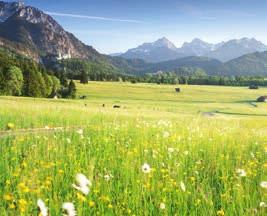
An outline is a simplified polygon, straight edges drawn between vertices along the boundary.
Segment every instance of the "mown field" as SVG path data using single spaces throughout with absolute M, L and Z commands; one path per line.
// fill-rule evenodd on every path
M 180 86 L 183 92 L 175 93 L 174 86 L 145 84 L 113 83 L 91 82 L 87 85 L 77 84 L 79 96 L 86 95 L 87 100 L 56 100 L 8 97 L 0 97 L 0 186 L 0 215 L 38 215 L 37 199 L 42 199 L 49 210 L 51 216 L 62 215 L 62 203 L 72 201 L 78 215 L 220 215 L 265 215 L 267 201 L 266 176 L 267 164 L 266 160 L 267 146 L 267 104 L 254 103 L 256 98 L 267 93 L 267 89 L 251 90 L 239 87 L 191 86 Z M 89 186 L 90 192 L 86 195 L 73 187 L 77 173 L 83 173 L 93 184 Z M 114 109 L 112 105 L 119 105 L 120 109 Z

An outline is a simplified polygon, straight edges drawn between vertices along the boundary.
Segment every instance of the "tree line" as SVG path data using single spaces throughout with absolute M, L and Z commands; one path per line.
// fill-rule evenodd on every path
M 52 73 L 54 72 L 49 71 L 43 66 L 31 60 L 15 54 L 4 50 L 0 50 L 0 94 L 8 96 L 16 96 L 39 97 L 53 97 L 57 96 L 62 97 L 69 97 L 74 98 L 76 91 L 75 83 L 72 80 L 70 83 L 63 85 L 57 77 Z
M 46 67 L 31 60 L 16 54 L 2 50 L 0 50 L 0 95 L 22 96 L 35 97 L 50 97 L 75 98 L 77 91 L 74 80 L 80 80 L 81 83 L 86 84 L 90 81 L 114 81 L 138 83 L 139 82 L 146 83 L 169 84 L 207 85 L 236 86 L 248 86 L 252 85 L 257 86 L 267 86 L 267 79 L 262 76 L 209 76 L 202 68 L 188 67 L 181 67 L 169 72 L 160 71 L 156 73 L 150 73 L 137 76 L 125 74 L 108 64 L 101 62 L 91 62 L 83 60 L 75 59 L 64 60 L 50 66 Z

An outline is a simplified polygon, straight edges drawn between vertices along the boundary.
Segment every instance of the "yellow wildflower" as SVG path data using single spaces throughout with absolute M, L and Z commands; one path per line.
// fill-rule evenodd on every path
M 21 199 L 18 201 L 19 207 L 20 212 L 25 212 L 26 210 L 27 205 L 27 201 L 25 199 Z
M 223 210 L 222 209 L 218 211 L 217 212 L 217 216 L 224 216 L 225 214 Z
M 9 201 L 13 200 L 13 198 L 12 194 L 8 193 L 10 194 L 5 194 L 3 197 L 4 200 Z
M 89 207 L 91 207 L 91 208 L 95 206 L 95 202 L 93 201 L 89 201 Z
M 14 203 L 11 203 L 9 206 L 10 209 L 15 209 L 16 207 Z
M 86 197 L 82 195 L 79 193 L 77 193 L 77 196 L 78 200 L 82 201 L 80 202 L 85 202 L 86 201 Z

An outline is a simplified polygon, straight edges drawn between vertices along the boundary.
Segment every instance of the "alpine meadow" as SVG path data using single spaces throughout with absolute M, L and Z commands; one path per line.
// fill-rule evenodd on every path
M 152 1 L 77 0 L 73 1 L 21 1 L 0 1 L 0 216 L 87 216 L 92 215 L 117 216 L 264 216 L 267 212 L 267 47 L 267 32 L 262 27 L 266 18 L 267 3 L 262 0 L 234 1 L 219 1 L 201 0 L 197 2 L 180 0 Z M 161 35 L 167 35 L 173 42 Z

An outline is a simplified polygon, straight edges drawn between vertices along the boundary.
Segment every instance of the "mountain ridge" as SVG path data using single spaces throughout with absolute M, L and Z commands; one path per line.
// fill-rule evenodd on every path
M 162 45 L 160 50 L 157 49 L 158 46 L 155 46 L 161 39 L 151 43 L 145 43 L 141 45 L 136 48 L 130 49 L 121 55 L 121 57 L 131 59 L 135 58 L 139 58 L 149 62 L 154 62 L 154 63 L 166 61 L 191 56 L 204 56 L 216 59 L 225 62 L 239 57 L 250 53 L 267 51 L 267 45 L 263 44 L 262 42 L 258 41 L 254 38 L 249 38 L 233 39 L 225 42 L 215 43 L 217 44 L 208 43 L 198 38 L 193 39 L 191 42 L 184 42 L 180 48 L 175 49 L 175 45 L 164 36 L 164 40 L 168 41 L 169 44 L 173 44 L 170 49 L 167 45 Z M 165 54 L 168 53 L 168 55 Z
M 155 73 L 161 70 L 175 70 L 181 67 L 198 67 L 203 69 L 210 75 L 216 75 L 221 74 L 230 76 L 233 75 L 257 75 L 257 73 L 261 75 L 267 75 L 265 52 L 257 53 L 247 54 L 227 62 L 223 63 L 204 53 L 210 50 L 215 51 L 230 46 L 238 44 L 239 46 L 246 47 L 241 51 L 245 54 L 249 50 L 256 51 L 254 50 L 264 51 L 267 46 L 253 38 L 251 39 L 245 38 L 214 44 L 207 43 L 197 38 L 188 43 L 184 43 L 182 47 L 178 48 L 165 37 L 161 38 L 153 43 L 145 43 L 140 46 L 136 52 L 148 49 L 152 50 L 154 55 L 147 51 L 144 53 L 150 53 L 147 58 L 158 58 L 153 63 L 148 62 L 141 58 L 123 58 L 119 56 L 112 57 L 112 56 L 100 54 L 96 49 L 83 43 L 71 33 L 64 30 L 60 24 L 49 15 L 36 8 L 17 3 L 7 3 L 0 1 L 0 47 L 12 50 L 24 56 L 31 58 L 40 63 L 46 64 L 46 62 L 58 65 L 57 63 L 65 59 L 79 59 L 96 64 L 98 64 L 96 73 L 101 73 L 101 70 L 134 75 L 141 75 L 147 73 Z M 159 59 L 158 55 L 163 53 L 164 59 L 163 63 L 161 56 Z M 242 65 L 250 64 L 245 69 Z

